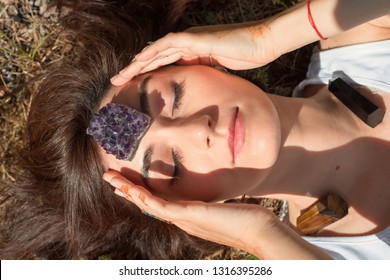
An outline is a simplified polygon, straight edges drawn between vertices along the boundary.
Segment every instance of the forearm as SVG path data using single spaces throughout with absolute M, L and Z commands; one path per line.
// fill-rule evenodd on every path
M 329 256 L 317 247 L 304 240 L 300 235 L 291 228 L 281 222 L 276 218 L 269 221 L 267 225 L 257 232 L 256 236 L 252 237 L 249 245 L 247 251 L 262 259 L 292 260 L 301 259 L 331 259 Z
M 386 0 L 376 0 L 372 1 L 362 0 L 311 0 L 310 8 L 312 17 L 316 27 L 323 37 L 331 37 L 342 33 L 347 30 L 364 23 L 387 14 L 390 12 L 390 1 Z M 277 44 L 278 56 L 319 40 L 320 38 L 309 21 L 308 16 L 307 0 L 305 0 L 286 11 L 270 19 L 267 25 L 269 29 L 272 43 Z

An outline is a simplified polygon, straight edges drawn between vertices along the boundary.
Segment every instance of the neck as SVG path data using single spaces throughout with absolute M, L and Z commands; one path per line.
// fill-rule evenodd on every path
M 282 126 L 282 145 L 278 159 L 266 178 L 252 194 L 292 201 L 297 204 L 299 208 L 306 208 L 319 198 L 331 192 L 336 193 L 347 200 L 357 190 L 351 191 L 358 184 L 362 174 L 366 174 L 372 162 L 368 163 L 369 153 L 375 152 L 375 140 L 372 136 L 372 129 L 367 126 L 351 112 L 338 100 L 326 90 L 323 90 L 311 98 L 289 98 L 277 96 L 269 96 L 277 109 Z

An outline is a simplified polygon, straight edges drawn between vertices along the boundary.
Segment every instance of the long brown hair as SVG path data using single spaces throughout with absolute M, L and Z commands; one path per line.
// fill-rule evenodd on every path
M 142 1 L 118 0 L 114 2 L 101 0 L 81 1 L 60 1 L 62 7 L 68 6 L 72 10 L 61 19 L 68 35 L 77 43 L 75 47 L 76 57 L 65 61 L 44 74 L 38 90 L 34 93 L 27 123 L 28 144 L 21 154 L 26 172 L 11 189 L 8 205 L 1 230 L 2 236 L 0 254 L 1 259 L 18 258 L 71 259 L 94 259 L 105 256 L 115 259 L 199 259 L 216 250 L 220 246 L 189 236 L 174 226 L 165 224 L 144 215 L 132 204 L 115 195 L 109 185 L 101 179 L 105 168 L 95 142 L 85 133 L 90 121 L 110 86 L 110 78 L 131 61 L 135 53 L 141 50 L 147 43 L 178 27 L 179 19 L 187 1 Z

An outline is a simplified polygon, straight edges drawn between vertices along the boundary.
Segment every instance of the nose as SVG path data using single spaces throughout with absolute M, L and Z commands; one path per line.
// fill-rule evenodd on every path
M 150 129 L 155 133 L 157 137 L 165 137 L 159 139 L 166 139 L 167 142 L 176 142 L 181 146 L 185 145 L 188 147 L 196 147 L 206 149 L 210 146 L 211 142 L 212 132 L 212 122 L 211 118 L 207 115 L 203 115 L 199 116 L 186 118 L 169 119 L 161 118 L 154 121 Z

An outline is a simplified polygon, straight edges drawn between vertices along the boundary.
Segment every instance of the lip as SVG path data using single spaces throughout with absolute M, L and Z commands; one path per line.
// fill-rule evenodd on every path
M 242 115 L 240 112 L 238 107 L 237 107 L 234 112 L 232 119 L 229 125 L 228 132 L 228 146 L 233 158 L 233 163 L 235 163 L 238 156 L 243 147 L 245 140 L 245 131 L 244 120 Z

